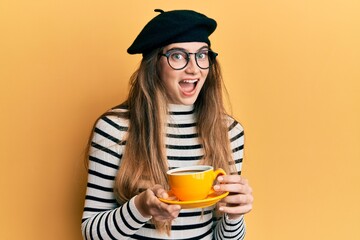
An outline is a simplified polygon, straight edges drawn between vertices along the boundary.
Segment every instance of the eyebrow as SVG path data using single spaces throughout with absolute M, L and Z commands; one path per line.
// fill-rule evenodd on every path
M 175 47 L 167 50 L 166 51 L 166 52 L 175 50 L 179 50 L 183 51 L 188 52 L 188 50 L 184 48 Z M 211 49 L 207 46 L 202 46 L 204 47 L 199 48 L 196 52 L 200 51 L 204 49 L 210 50 Z

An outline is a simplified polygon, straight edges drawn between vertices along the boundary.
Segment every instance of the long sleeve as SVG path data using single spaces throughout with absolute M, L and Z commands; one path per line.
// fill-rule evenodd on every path
M 143 226 L 148 219 L 143 218 L 134 205 L 134 198 L 122 205 L 118 207 L 113 191 L 114 183 L 124 146 L 119 145 L 118 141 L 127 130 L 126 124 L 117 123 L 109 117 L 103 117 L 96 123 L 90 149 L 89 156 L 88 179 L 82 223 L 82 232 L 84 239 L 126 239 L 133 235 L 137 230 Z
M 219 220 L 218 220 L 216 225 L 214 229 L 214 239 L 218 240 L 223 239 L 229 239 L 240 240 L 244 239 L 246 230 L 245 225 L 244 217 L 243 216 L 238 219 L 232 220 L 225 215 Z M 229 136 L 231 144 L 232 156 L 235 162 L 238 175 L 241 174 L 242 165 L 243 157 L 244 137 L 244 133 L 243 129 L 241 125 L 234 120 L 229 127 Z

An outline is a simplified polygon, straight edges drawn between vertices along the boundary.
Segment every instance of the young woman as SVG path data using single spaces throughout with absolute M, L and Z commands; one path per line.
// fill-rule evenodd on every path
M 188 10 L 163 11 L 155 10 L 161 12 L 145 26 L 128 50 L 130 54 L 142 54 L 143 58 L 138 69 L 131 78 L 131 87 L 127 101 L 107 112 L 96 121 L 89 146 L 88 182 L 82 222 L 82 232 L 84 239 L 243 239 L 245 234 L 244 215 L 251 210 L 253 201 L 252 190 L 245 178 L 240 177 L 243 155 L 244 134 L 241 125 L 224 111 L 222 96 L 222 79 L 219 65 L 216 59 L 217 53 L 212 51 L 208 37 L 216 29 L 216 21 L 202 14 Z M 165 172 L 170 169 L 201 164 L 211 165 L 215 168 L 222 168 L 229 174 L 218 177 L 215 191 L 231 193 L 214 206 L 204 208 L 182 209 L 181 204 L 166 204 L 158 198 L 168 198 L 167 191 L 169 188 Z

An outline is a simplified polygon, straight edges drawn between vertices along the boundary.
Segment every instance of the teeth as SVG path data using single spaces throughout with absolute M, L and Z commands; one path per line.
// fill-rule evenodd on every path
M 190 83 L 194 83 L 198 81 L 199 80 L 183 80 L 180 82 Z

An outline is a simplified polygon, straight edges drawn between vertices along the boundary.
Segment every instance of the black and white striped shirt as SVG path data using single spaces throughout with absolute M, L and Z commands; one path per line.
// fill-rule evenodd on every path
M 203 209 L 182 209 L 178 217 L 172 223 L 170 236 L 157 232 L 149 219 L 142 216 L 135 206 L 134 197 L 120 207 L 116 201 L 113 190 L 115 178 L 120 165 L 121 168 L 121 160 L 125 145 L 118 144 L 119 140 L 123 138 L 128 128 L 128 120 L 113 116 L 107 116 L 102 118 L 96 123 L 89 156 L 88 182 L 82 221 L 82 233 L 84 239 L 147 239 L 151 240 L 158 239 L 243 239 L 245 234 L 245 225 L 243 217 L 233 220 L 224 217 L 217 219 L 213 214 L 215 206 L 208 207 Z M 195 115 L 193 111 L 193 106 L 175 105 L 169 105 L 168 125 L 166 131 L 166 149 L 169 168 L 197 165 L 204 155 L 202 147 L 197 136 Z M 231 143 L 232 153 L 238 173 L 241 173 L 244 139 L 242 126 L 229 116 L 229 136 Z M 123 109 L 116 109 L 113 111 L 127 111 Z

